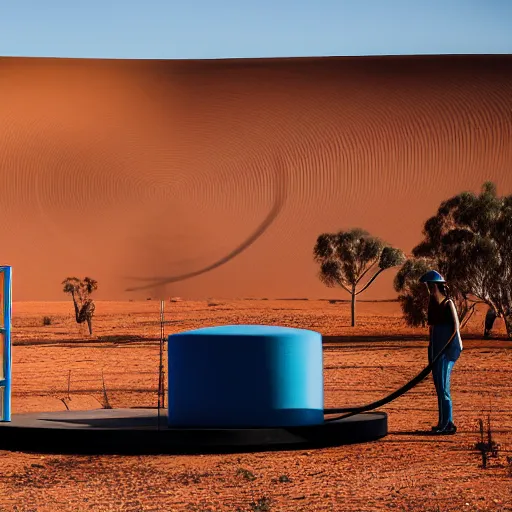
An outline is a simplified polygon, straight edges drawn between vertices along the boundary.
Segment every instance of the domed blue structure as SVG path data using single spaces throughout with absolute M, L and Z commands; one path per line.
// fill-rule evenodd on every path
M 258 325 L 231 325 L 199 329 L 170 335 L 168 341 L 168 427 L 233 428 L 289 427 L 323 424 L 324 417 L 322 335 L 314 331 L 274 326 Z

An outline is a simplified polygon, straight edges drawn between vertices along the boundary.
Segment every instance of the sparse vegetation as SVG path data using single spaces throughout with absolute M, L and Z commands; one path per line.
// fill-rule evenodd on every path
M 90 336 L 92 333 L 92 320 L 95 310 L 95 305 L 90 296 L 98 287 L 97 281 L 86 276 L 83 280 L 81 280 L 75 277 L 68 277 L 62 282 L 64 294 L 65 293 L 71 294 L 75 311 L 75 318 L 78 325 L 87 322 Z
M 201 482 L 202 478 L 205 478 L 211 476 L 210 473 L 206 472 L 200 473 L 196 471 L 189 470 L 181 473 L 177 475 L 176 480 L 179 483 L 183 485 L 198 484 Z
M 512 456 L 507 456 L 508 475 L 511 477 L 512 477 Z
M 69 407 L 65 399 L 63 398 L 59 398 L 59 399 L 63 404 L 65 406 L 66 410 L 69 410 Z
M 356 228 L 349 231 L 341 231 L 337 233 L 324 233 L 319 236 L 313 251 L 315 261 L 320 264 L 319 276 L 323 283 L 330 287 L 339 286 L 351 295 L 351 325 L 356 326 L 356 297 L 367 289 L 381 273 L 387 269 L 400 265 L 406 260 L 402 251 L 392 247 L 360 228 Z M 374 273 L 359 290 L 357 287 L 370 272 Z
M 419 271 L 433 269 L 438 270 L 448 281 L 461 319 L 472 314 L 477 303 L 484 303 L 495 311 L 497 316 L 504 319 L 508 336 L 512 338 L 512 252 L 510 242 L 512 238 L 512 195 L 498 198 L 495 185 L 490 182 L 483 184 L 480 194 L 463 192 L 441 203 L 436 215 L 426 221 L 423 232 L 424 240 L 413 249 L 413 257 L 405 262 L 395 281 L 395 289 L 400 292 L 400 300 L 406 321 L 412 325 L 425 324 L 427 304 L 425 290 L 416 283 Z
M 68 373 L 68 377 L 67 394 L 68 400 L 71 400 L 70 392 L 71 384 L 71 370 L 69 370 Z
M 479 451 L 481 455 L 482 459 L 482 468 L 486 469 L 488 465 L 490 459 L 497 459 L 499 451 L 500 446 L 493 440 L 492 436 L 492 432 L 490 416 L 488 414 L 486 428 L 487 426 L 487 432 L 485 432 L 484 425 L 484 421 L 481 419 L 479 419 L 480 434 L 480 441 L 475 444 L 475 449 Z
M 105 383 L 103 371 L 102 372 L 102 384 L 103 396 L 103 400 L 102 407 L 105 409 L 112 409 L 112 407 L 109 401 L 108 395 Z
M 249 470 L 243 468 L 239 468 L 237 471 L 237 475 L 240 476 L 242 476 L 244 479 L 252 481 L 256 479 L 256 476 Z
M 44 316 L 43 319 L 43 326 L 48 326 L 52 324 L 52 318 L 48 316 Z
M 251 512 L 269 512 L 271 509 L 272 504 L 272 500 L 269 498 L 264 496 L 255 501 L 254 499 L 250 504 L 249 504 Z

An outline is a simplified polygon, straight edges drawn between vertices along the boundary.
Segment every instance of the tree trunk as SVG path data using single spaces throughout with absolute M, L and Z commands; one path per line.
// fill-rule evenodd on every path
M 91 334 L 92 336 L 92 319 L 91 317 L 87 317 L 87 322 L 90 336 Z
M 508 337 L 510 339 L 512 339 L 512 315 L 504 315 L 504 320 Z
M 353 328 L 356 324 L 356 297 L 355 288 L 352 289 L 351 306 L 351 325 Z
M 75 314 L 76 322 L 79 323 L 80 323 L 79 318 L 79 309 L 75 296 L 74 292 L 72 292 L 72 298 L 74 305 Z

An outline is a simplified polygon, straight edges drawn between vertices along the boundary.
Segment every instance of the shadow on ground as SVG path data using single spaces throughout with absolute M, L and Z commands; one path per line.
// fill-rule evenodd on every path
M 359 335 L 347 335 L 323 336 L 323 344 L 365 343 L 390 342 L 428 342 L 428 334 L 417 334 L 403 333 L 405 334 L 379 335 L 367 335 L 363 334 Z M 489 344 L 489 348 L 496 348 L 492 346 L 492 342 L 509 342 L 511 349 L 512 347 L 512 339 L 509 339 L 505 336 L 498 337 L 498 336 L 488 339 L 483 339 L 481 335 L 467 333 L 468 334 L 462 334 L 463 343 L 465 340 L 478 341 Z M 483 345 L 479 345 L 479 349 L 483 347 Z
M 125 335 L 122 334 L 118 335 L 91 336 L 90 338 L 62 338 L 35 340 L 13 340 L 13 346 L 50 346 L 55 345 L 69 347 L 84 345 L 88 345 L 109 344 L 113 346 L 124 344 L 152 344 L 161 341 L 156 337 L 147 337 L 138 335 L 128 334 Z

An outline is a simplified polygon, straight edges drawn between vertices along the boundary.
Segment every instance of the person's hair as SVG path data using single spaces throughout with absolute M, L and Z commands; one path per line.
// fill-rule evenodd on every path
M 446 283 L 437 283 L 438 289 L 439 287 L 440 292 L 448 298 L 450 297 L 449 291 L 448 287 Z

